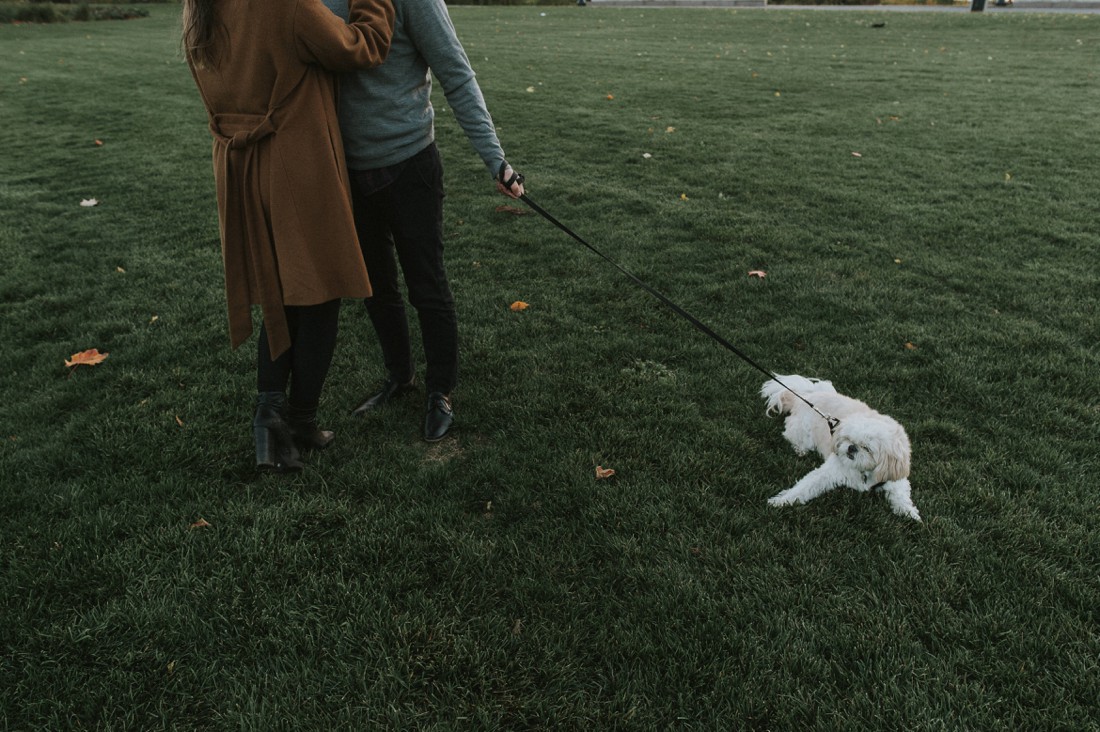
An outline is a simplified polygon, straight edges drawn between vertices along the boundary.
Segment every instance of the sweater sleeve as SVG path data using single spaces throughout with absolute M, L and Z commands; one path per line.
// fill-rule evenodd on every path
M 395 16 L 392 0 L 355 0 L 351 2 L 349 19 L 347 24 L 327 9 L 320 0 L 299 0 L 296 6 L 294 25 L 298 56 L 303 62 L 314 63 L 333 71 L 348 71 L 380 65 L 388 54 L 393 33 Z
M 483 96 L 468 58 L 460 42 L 443 0 L 419 0 L 405 4 L 407 32 L 440 83 L 445 96 L 467 138 L 494 177 L 505 157 Z

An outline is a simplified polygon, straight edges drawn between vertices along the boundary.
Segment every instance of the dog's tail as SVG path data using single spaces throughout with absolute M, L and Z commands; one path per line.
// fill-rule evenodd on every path
M 815 393 L 835 393 L 835 389 L 829 381 L 809 378 L 798 375 L 776 375 L 776 379 L 769 380 L 763 384 L 760 394 L 766 401 L 766 414 L 770 415 L 776 412 L 783 414 L 789 413 L 798 399 L 792 391 L 804 396 Z

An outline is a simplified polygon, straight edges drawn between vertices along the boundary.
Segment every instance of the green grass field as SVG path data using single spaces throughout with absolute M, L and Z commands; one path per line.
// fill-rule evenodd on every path
M 0 28 L 0 254 L 0 329 L 0 729 L 436 729 L 1084 730 L 1100 727 L 1100 537 L 1098 533 L 1100 161 L 1100 16 L 565 8 L 456 8 L 452 11 L 511 159 L 528 177 L 532 199 L 774 371 L 823 377 L 904 423 L 913 442 L 913 493 L 923 525 L 893 516 L 881 496 L 839 490 L 804 507 L 772 510 L 765 501 L 818 464 L 791 451 L 757 394 L 763 378 L 540 218 L 497 212 L 501 199 L 440 98 L 437 131 L 447 170 L 448 263 L 458 301 L 464 359 L 454 437 L 432 447 L 419 441 L 420 396 L 360 423 L 345 414 L 382 376 L 379 353 L 360 304 L 344 305 L 340 346 L 321 409 L 338 442 L 297 477 L 256 476 L 251 459 L 254 345 L 228 349 L 206 118 L 178 49 L 175 9 L 153 5 L 148 20 Z M 64 360 L 90 347 L 111 354 L 102 365 L 67 369 Z M 596 481 L 597 464 L 618 472 Z

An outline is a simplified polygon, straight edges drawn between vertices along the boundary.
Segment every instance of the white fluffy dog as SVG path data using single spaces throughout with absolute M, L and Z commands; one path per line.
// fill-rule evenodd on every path
M 814 449 L 825 459 L 824 463 L 801 479 L 792 487 L 777 494 L 768 501 L 772 507 L 806 503 L 842 484 L 862 492 L 882 486 L 893 512 L 920 521 L 920 515 L 910 497 L 910 442 L 902 426 L 890 417 L 880 414 L 863 402 L 837 393 L 830 382 L 796 375 L 778 376 L 764 383 L 760 393 L 767 401 L 767 414 L 786 414 L 784 436 L 800 456 Z M 831 432 L 828 422 L 790 390 L 798 392 L 823 413 L 838 420 L 839 424 Z

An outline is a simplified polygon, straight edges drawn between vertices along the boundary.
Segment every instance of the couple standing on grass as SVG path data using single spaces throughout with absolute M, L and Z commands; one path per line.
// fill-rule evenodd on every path
M 353 411 L 360 416 L 415 388 L 415 372 L 407 316 L 398 280 L 401 273 L 421 327 L 426 364 L 425 384 L 428 395 L 423 438 L 432 442 L 445 436 L 453 421 L 451 394 L 457 383 L 458 345 L 455 306 L 443 264 L 442 215 L 443 190 L 440 157 L 434 142 L 431 75 L 434 71 L 463 130 L 496 179 L 499 192 L 514 198 L 523 194 L 522 180 L 507 164 L 482 95 L 442 0 L 349 0 L 303 0 L 183 0 L 184 50 L 210 120 L 231 342 L 237 348 L 252 333 L 251 305 L 262 308 L 257 365 L 258 399 L 253 425 L 258 468 L 283 472 L 301 469 L 299 449 L 322 449 L 333 441 L 333 433 L 318 427 L 317 408 L 335 348 L 341 297 L 363 298 L 383 352 L 386 377 L 382 387 Z

